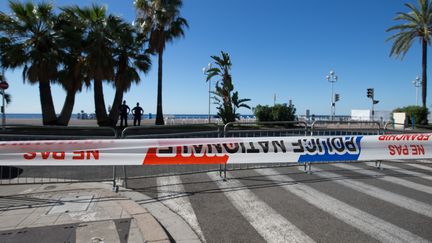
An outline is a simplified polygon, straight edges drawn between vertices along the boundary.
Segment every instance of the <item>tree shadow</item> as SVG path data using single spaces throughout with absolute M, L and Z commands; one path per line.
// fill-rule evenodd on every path
M 16 178 L 23 173 L 23 169 L 17 167 L 7 166 L 0 166 L 0 179 L 4 180 L 7 179 L 12 179 Z

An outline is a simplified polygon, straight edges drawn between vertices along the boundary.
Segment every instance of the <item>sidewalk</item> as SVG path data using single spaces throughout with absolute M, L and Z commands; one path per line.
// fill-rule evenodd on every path
M 141 242 L 170 242 L 170 238 L 164 229 L 147 209 L 141 206 L 127 196 L 128 191 L 121 193 L 115 193 L 110 190 L 111 185 L 102 183 L 73 183 L 69 184 L 41 184 L 19 185 L 0 185 L 0 242 L 22 243 L 27 242 L 42 242 L 46 243 L 55 242 L 81 242 L 85 243 L 112 242 L 130 243 Z

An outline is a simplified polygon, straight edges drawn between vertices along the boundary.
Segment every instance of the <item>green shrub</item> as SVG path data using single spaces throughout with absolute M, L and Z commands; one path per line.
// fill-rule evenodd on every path
M 288 106 L 285 104 L 277 104 L 274 106 L 265 106 L 259 105 L 255 107 L 254 112 L 255 115 L 258 121 L 264 122 L 265 121 L 294 121 L 295 119 L 295 115 L 296 109 L 293 104 Z
M 407 107 L 397 108 L 391 113 L 398 112 L 405 112 L 406 114 L 406 120 L 409 125 L 411 125 L 411 119 L 414 115 L 414 119 L 415 125 L 427 125 L 428 123 L 427 117 L 429 113 L 428 109 L 426 107 L 416 106 L 405 106 Z

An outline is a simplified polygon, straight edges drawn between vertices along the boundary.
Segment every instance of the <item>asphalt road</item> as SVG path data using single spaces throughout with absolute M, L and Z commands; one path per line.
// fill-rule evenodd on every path
M 384 170 L 377 170 L 371 164 L 360 163 L 348 165 L 322 165 L 313 167 L 313 174 L 306 174 L 297 167 L 287 167 L 256 169 L 229 172 L 227 181 L 223 181 L 216 172 L 164 177 L 159 177 L 129 180 L 129 187 L 163 202 L 169 208 L 180 215 L 189 223 L 202 239 L 208 242 L 371 242 L 385 241 L 390 242 L 432 242 L 432 164 L 421 165 L 420 168 L 410 164 L 392 163 L 384 166 Z
M 179 215 L 193 228 L 203 241 L 212 242 L 376 242 L 432 242 L 432 161 L 413 161 L 401 163 L 383 163 L 383 170 L 378 170 L 370 163 L 319 165 L 312 167 L 313 173 L 308 175 L 302 171 L 302 167 L 279 167 L 229 171 L 226 182 L 221 178 L 218 172 L 205 172 L 189 174 L 182 172 L 217 169 L 217 165 L 204 167 L 188 166 L 127 167 L 128 176 L 148 176 L 128 180 L 128 187 L 162 202 L 166 206 Z M 112 167 L 86 167 L 85 169 L 73 167 L 64 167 L 59 170 L 48 168 L 32 168 L 26 167 L 21 177 L 46 177 L 76 179 L 112 178 Z M 181 174 L 170 176 L 157 175 L 176 172 Z M 122 175 L 122 167 L 118 167 L 117 172 Z

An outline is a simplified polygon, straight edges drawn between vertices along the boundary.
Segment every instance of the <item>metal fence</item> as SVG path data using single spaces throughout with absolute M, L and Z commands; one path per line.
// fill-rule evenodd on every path
M 57 183 L 81 181 L 112 181 L 115 168 L 112 166 L 90 166 L 86 167 L 72 166 L 20 166 L 20 168 L 8 166 L 0 166 L 0 184 L 20 184 L 43 183 Z M 19 141 L 42 140 L 72 140 L 95 139 L 114 139 L 118 137 L 116 130 L 112 128 L 90 127 L 79 127 L 47 126 L 34 126 L 8 125 L 0 130 L 0 141 Z
M 239 122 L 229 123 L 224 126 L 219 126 L 215 124 L 199 125 L 142 126 L 125 128 L 119 134 L 115 129 L 94 127 L 58 127 L 52 126 L 48 127 L 32 126 L 6 126 L 0 133 L 0 141 L 17 140 L 49 140 L 72 139 L 130 139 L 185 138 L 247 137 L 309 136 L 334 135 L 369 135 L 388 134 L 406 132 L 426 132 L 431 130 L 405 128 L 401 130 L 396 129 L 394 124 L 387 123 L 383 126 L 378 122 L 338 121 L 331 122 L 327 121 L 316 121 L 310 125 L 302 121 L 294 122 Z M 127 187 L 127 180 L 136 178 L 187 174 L 214 171 L 240 170 L 263 167 L 259 164 L 249 164 L 247 165 L 231 165 L 227 166 L 211 165 L 163 166 L 90 166 L 83 167 L 67 166 L 58 167 L 52 166 L 38 167 L 34 166 L 10 167 L 0 167 L 0 173 L 1 177 L 0 184 L 54 183 L 85 181 L 113 181 L 116 188 L 116 180 L 122 180 Z M 265 167 L 299 165 L 295 163 L 276 163 L 271 165 L 266 164 Z

